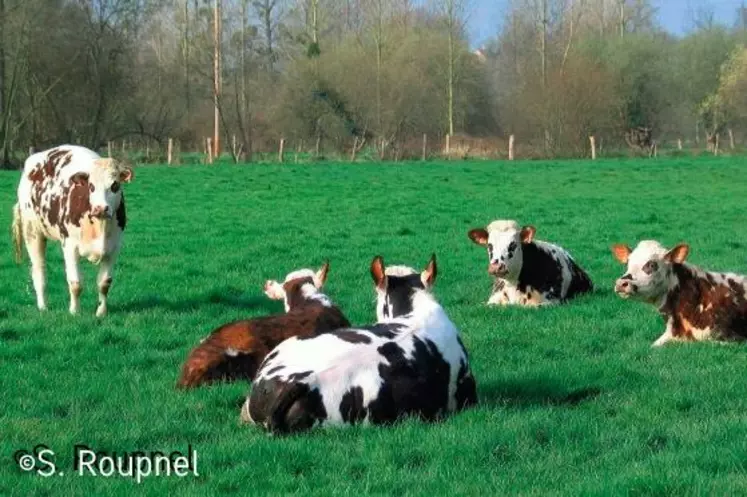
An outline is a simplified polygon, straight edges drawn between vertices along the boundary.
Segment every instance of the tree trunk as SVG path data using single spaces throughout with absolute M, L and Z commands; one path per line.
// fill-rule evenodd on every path
M 454 135 L 454 67 L 455 63 L 454 58 L 454 39 L 455 9 L 454 0 L 447 0 L 448 16 L 448 135 Z
M 221 0 L 214 0 L 213 4 L 214 26 L 214 53 L 213 62 L 214 75 L 213 73 L 214 86 L 213 90 L 214 96 L 214 121 L 212 157 L 220 157 L 220 115 L 219 102 L 221 90 L 221 33 Z

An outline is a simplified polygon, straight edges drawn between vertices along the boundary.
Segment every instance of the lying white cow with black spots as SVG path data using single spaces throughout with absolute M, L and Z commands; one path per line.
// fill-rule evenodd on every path
M 343 329 L 311 338 L 291 338 L 283 342 L 268 355 L 256 375 L 252 391 L 241 410 L 241 420 L 256 423 L 272 433 L 288 433 L 307 430 L 315 426 L 364 423 L 373 424 L 392 423 L 405 416 L 417 416 L 425 420 L 433 420 L 475 404 L 477 400 L 475 381 L 470 371 L 467 354 L 454 325 L 429 291 L 437 275 L 435 255 L 420 275 L 410 268 L 399 266 L 385 268 L 382 258 L 377 256 L 371 263 L 371 273 L 376 284 L 378 324 L 368 327 Z
M 590 292 L 593 288 L 590 278 L 578 265 L 567 251 L 556 245 L 534 239 L 536 229 L 532 226 L 519 227 L 517 221 L 507 220 L 495 220 L 485 228 L 472 229 L 467 235 L 476 244 L 487 247 L 489 259 L 488 273 L 495 278 L 492 293 L 487 303 L 497 305 L 513 305 L 536 306 L 563 302 L 582 293 Z

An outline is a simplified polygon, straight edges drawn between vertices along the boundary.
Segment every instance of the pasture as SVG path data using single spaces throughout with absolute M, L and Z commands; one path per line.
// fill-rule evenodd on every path
M 48 313 L 36 311 L 27 260 L 20 267 L 13 264 L 9 236 L 0 238 L 0 389 L 3 407 L 0 413 L 0 495 L 167 495 L 330 495 L 334 493 L 394 495 L 731 494 L 747 492 L 747 347 L 738 345 L 690 344 L 649 348 L 665 327 L 652 306 L 620 300 L 611 290 L 622 269 L 610 254 L 610 244 L 654 237 L 669 247 L 682 240 L 691 244 L 690 262 L 711 269 L 747 272 L 747 163 L 744 158 L 671 158 L 667 159 L 492 163 L 485 162 L 139 167 L 126 191 L 129 221 L 105 320 L 95 319 L 95 268 L 85 261 L 81 316 L 67 314 L 68 297 L 59 245 L 48 246 Z M 463 335 L 478 386 L 480 406 L 434 425 L 408 421 L 393 427 L 319 431 L 303 436 L 276 439 L 238 421 L 239 408 L 249 388 L 245 383 L 217 385 L 182 393 L 173 387 L 188 351 L 215 326 L 234 319 L 282 311 L 282 305 L 263 296 L 262 283 L 300 267 L 317 268 L 327 258 L 332 265 L 325 291 L 356 325 L 374 320 L 374 295 L 368 267 L 373 255 L 421 269 L 433 251 L 440 261 L 435 293 Z M 537 227 L 537 238 L 560 244 L 589 272 L 596 291 L 565 306 L 535 310 L 485 307 L 491 284 L 485 251 L 471 243 L 465 233 L 496 218 L 512 218 Z M 147 478 L 138 488 L 132 478 L 79 476 L 72 472 L 72 450 L 76 443 L 107 451 L 185 451 L 189 443 L 197 451 L 199 476 Z M 19 471 L 13 460 L 14 451 L 44 443 L 55 451 L 60 476 L 45 478 Z M 0 226 L 9 226 L 19 173 L 0 173 Z

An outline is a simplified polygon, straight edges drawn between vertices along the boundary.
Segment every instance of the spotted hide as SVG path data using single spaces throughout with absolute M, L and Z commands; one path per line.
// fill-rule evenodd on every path
M 102 158 L 94 152 L 79 146 L 65 145 L 31 155 L 26 161 L 18 189 L 18 201 L 13 210 L 13 236 L 17 259 L 20 263 L 24 241 L 31 261 L 33 282 L 39 310 L 46 309 L 45 282 L 45 257 L 47 240 L 59 241 L 62 246 L 70 298 L 70 313 L 78 313 L 81 288 L 81 277 L 78 265 L 81 256 L 100 266 L 97 281 L 100 301 L 95 314 L 102 317 L 107 311 L 107 299 L 112 283 L 112 271 L 120 250 L 123 232 L 127 222 L 122 184 L 130 182 L 133 176 L 132 170 L 117 160 Z
M 309 269 L 299 270 L 288 274 L 283 284 L 269 280 L 265 285 L 265 292 L 271 299 L 284 300 L 287 314 L 270 316 L 230 322 L 216 329 L 191 352 L 184 365 L 177 386 L 189 388 L 217 380 L 230 381 L 238 379 L 252 380 L 260 364 L 272 349 L 284 340 L 293 336 L 308 337 L 351 325 L 340 311 L 320 290 L 326 280 L 329 267 L 326 263 L 316 274 Z
M 409 268 L 398 266 L 385 268 L 381 258 L 377 257 L 372 261 L 371 270 L 376 285 L 378 323 L 368 327 L 344 329 L 310 338 L 292 338 L 283 342 L 265 359 L 255 379 L 252 391 L 241 410 L 241 420 L 254 423 L 273 433 L 289 433 L 307 430 L 316 426 L 392 423 L 406 416 L 414 416 L 426 420 L 435 420 L 475 404 L 477 400 L 475 381 L 470 371 L 467 354 L 454 325 L 429 291 L 436 277 L 436 263 L 434 257 L 421 275 Z
M 489 261 L 488 272 L 494 279 L 492 291 L 487 303 L 493 305 L 511 305 L 536 306 L 563 302 L 580 294 L 590 292 L 593 288 L 591 280 L 566 250 L 556 245 L 534 239 L 536 229 L 531 226 L 520 227 L 516 221 L 506 220 L 497 220 L 489 224 L 485 229 L 476 227 L 467 234 L 473 242 L 487 248 Z
M 660 346 L 670 341 L 698 341 L 702 340 L 739 341 L 747 339 L 747 277 L 732 273 L 719 273 L 702 270 L 685 262 L 689 252 L 689 246 L 682 243 L 667 251 L 659 242 L 647 240 L 640 242 L 634 250 L 623 244 L 613 246 L 613 252 L 618 261 L 627 265 L 625 274 L 615 282 L 615 290 L 618 296 L 646 301 L 656 306 L 666 323 L 665 331 L 652 345 Z

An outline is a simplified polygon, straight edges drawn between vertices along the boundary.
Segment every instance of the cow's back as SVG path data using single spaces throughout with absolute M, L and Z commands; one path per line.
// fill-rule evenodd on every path
M 568 251 L 557 245 L 541 241 L 537 241 L 524 246 L 524 260 L 518 284 L 520 289 L 530 286 L 544 293 L 553 300 L 557 299 L 562 301 L 592 290 L 593 286 L 590 279 L 583 269 L 578 265 Z

